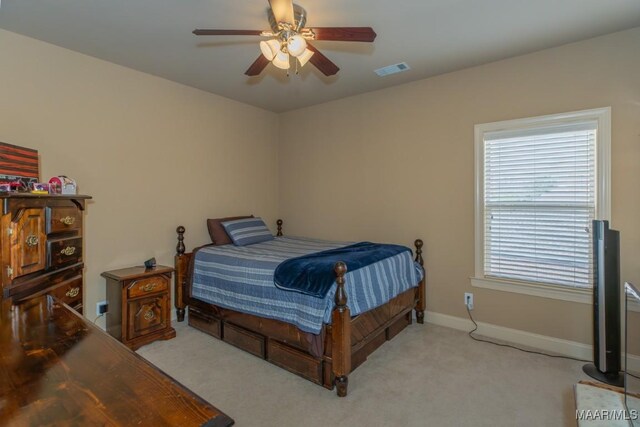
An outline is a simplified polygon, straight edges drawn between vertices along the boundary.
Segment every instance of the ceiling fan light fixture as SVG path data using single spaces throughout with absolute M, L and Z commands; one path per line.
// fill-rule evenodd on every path
M 271 31 L 236 29 L 195 29 L 192 33 L 198 36 L 253 36 L 264 37 L 260 43 L 261 53 L 243 74 L 251 77 L 260 75 L 270 63 L 281 69 L 287 70 L 291 69 L 291 56 L 294 60 L 294 65 L 297 73 L 299 68 L 309 62 L 325 76 L 334 76 L 341 69 L 314 46 L 309 42 L 322 41 L 363 42 L 371 43 L 375 41 L 377 35 L 372 27 L 306 27 L 307 13 L 302 7 L 293 3 L 294 0 L 268 0 L 267 16 Z
M 260 48 L 262 53 L 268 61 L 273 61 L 281 50 L 281 46 L 277 39 L 272 39 L 267 41 L 260 41 Z
M 303 67 L 310 59 L 314 54 L 314 52 L 307 48 L 306 48 L 304 52 L 296 58 L 299 62 L 301 67 Z
M 289 54 L 285 53 L 286 52 L 279 51 L 275 57 L 272 61 L 273 65 L 281 69 L 288 70 L 290 67 Z
M 307 44 L 305 39 L 299 34 L 296 34 L 288 38 L 287 43 L 287 49 L 290 55 L 297 57 L 303 54 L 307 49 Z

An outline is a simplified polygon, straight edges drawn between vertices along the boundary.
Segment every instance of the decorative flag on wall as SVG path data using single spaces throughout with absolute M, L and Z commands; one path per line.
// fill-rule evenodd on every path
M 33 149 L 22 147 L 0 142 L 0 183 L 11 183 L 20 182 L 22 187 L 29 188 L 31 184 L 39 181 L 39 172 L 38 151 Z

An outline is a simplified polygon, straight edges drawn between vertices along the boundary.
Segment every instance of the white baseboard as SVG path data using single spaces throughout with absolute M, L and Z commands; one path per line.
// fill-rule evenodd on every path
M 513 343 L 541 350 L 547 352 L 588 360 L 592 360 L 592 346 L 582 343 L 557 338 L 500 326 L 482 322 L 477 322 L 478 326 L 477 334 L 483 336 Z M 472 322 L 468 319 L 435 312 L 427 311 L 425 314 L 426 322 L 468 332 L 474 328 Z M 640 372 L 640 356 L 632 355 L 628 356 L 629 371 L 636 372 Z

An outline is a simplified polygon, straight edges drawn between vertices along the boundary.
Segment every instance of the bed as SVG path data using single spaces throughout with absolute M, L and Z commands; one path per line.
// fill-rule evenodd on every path
M 208 245 L 186 253 L 184 241 L 185 227 L 177 227 L 178 241 L 175 262 L 175 304 L 178 322 L 184 321 L 187 309 L 189 325 L 329 389 L 336 387 L 338 396 L 347 396 L 349 374 L 366 360 L 368 356 L 385 342 L 391 339 L 412 323 L 414 309 L 418 323 L 424 323 L 425 297 L 425 274 L 414 275 L 410 270 L 397 268 L 400 264 L 389 258 L 387 267 L 376 268 L 379 273 L 393 271 L 394 277 L 390 278 L 362 273 L 363 269 L 349 273 L 344 262 L 336 262 L 334 267 L 335 281 L 323 304 L 315 302 L 316 306 L 308 306 L 314 303 L 295 292 L 287 292 L 254 280 L 262 273 L 268 278 L 267 269 L 294 255 L 336 247 L 336 242 L 284 237 L 282 231 L 283 220 L 277 220 L 277 236 L 271 243 L 253 245 L 249 248 L 236 248 L 232 245 Z M 266 271 L 244 266 L 227 266 L 224 259 L 255 259 Z M 415 261 L 421 271 L 424 264 L 422 253 L 423 242 L 418 239 L 415 243 Z M 285 297 L 289 313 L 279 312 L 271 301 Z M 388 287 L 373 284 L 363 293 L 367 279 L 371 282 L 388 282 Z M 245 284 L 248 289 L 258 289 L 258 293 L 249 294 L 241 289 Z M 206 275 L 216 278 L 213 285 L 208 285 Z M 378 292 L 386 295 L 385 303 L 380 303 Z M 409 287 L 405 282 L 418 281 Z M 238 277 L 230 278 L 234 271 L 238 273 Z M 409 251 L 409 262 L 413 264 Z

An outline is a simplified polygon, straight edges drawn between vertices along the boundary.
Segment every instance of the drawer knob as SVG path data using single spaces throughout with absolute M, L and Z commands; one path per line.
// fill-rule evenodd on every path
M 67 246 L 67 247 L 61 250 L 60 253 L 62 255 L 70 256 L 74 254 L 76 250 L 76 247 L 72 246 Z
M 75 221 L 75 217 L 69 216 L 67 216 L 60 219 L 60 222 L 65 225 L 73 225 Z
M 33 234 L 29 234 L 31 235 L 28 235 L 25 241 L 26 245 L 29 247 L 33 247 L 38 245 L 39 241 L 39 237 Z
M 154 319 L 156 317 L 154 312 L 152 310 L 148 310 L 144 315 L 144 319 L 148 321 L 150 321 Z
M 75 287 L 68 290 L 65 295 L 68 297 L 72 298 L 77 296 L 80 292 L 80 288 L 79 287 Z
M 146 292 L 150 292 L 154 290 L 156 288 L 157 284 L 155 283 L 148 283 L 142 287 L 142 290 Z

